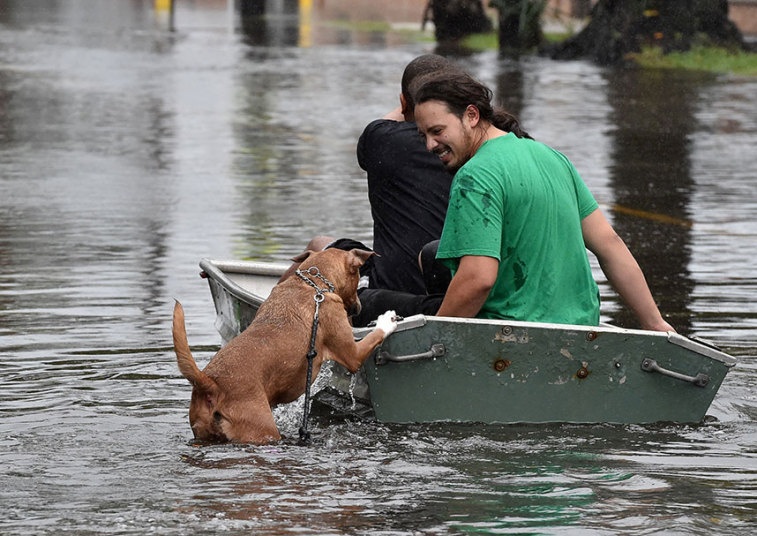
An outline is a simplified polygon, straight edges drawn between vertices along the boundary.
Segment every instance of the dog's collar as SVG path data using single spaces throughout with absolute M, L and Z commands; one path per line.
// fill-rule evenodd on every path
M 302 280 L 315 289 L 317 295 L 322 295 L 327 292 L 335 292 L 335 287 L 320 271 L 316 266 L 312 266 L 304 271 L 297 269 L 295 272 Z M 323 288 L 313 279 L 317 279 L 323 282 L 327 288 Z

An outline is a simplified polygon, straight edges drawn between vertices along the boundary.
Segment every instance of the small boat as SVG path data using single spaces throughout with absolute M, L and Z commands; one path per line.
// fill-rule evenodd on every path
M 695 423 L 702 422 L 729 369 L 735 365 L 737 360 L 706 341 L 677 334 L 618 328 L 612 325 L 584 326 L 497 320 L 467 319 L 417 315 L 399 320 L 397 329 L 354 376 L 334 362 L 321 370 L 325 385 L 314 395 L 314 400 L 340 412 L 372 417 L 385 423 L 467 422 L 498 423 L 647 423 L 662 422 Z M 209 284 L 217 315 L 216 326 L 225 342 L 245 330 L 289 263 L 201 260 L 200 267 Z M 356 339 L 363 338 L 372 328 L 353 328 Z

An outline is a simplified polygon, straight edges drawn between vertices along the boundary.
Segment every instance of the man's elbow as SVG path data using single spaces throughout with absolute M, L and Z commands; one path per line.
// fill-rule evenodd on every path
M 486 299 L 493 288 L 496 281 L 496 278 L 481 277 L 477 277 L 468 282 L 469 287 L 469 291 L 472 297 L 479 299 L 481 298 Z

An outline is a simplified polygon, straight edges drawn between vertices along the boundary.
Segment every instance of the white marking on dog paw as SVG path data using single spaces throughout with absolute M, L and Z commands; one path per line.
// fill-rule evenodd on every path
M 392 333 L 396 330 L 397 326 L 396 315 L 395 311 L 391 310 L 387 311 L 379 316 L 376 321 L 376 328 L 381 329 L 384 333 L 384 338 L 388 337 Z

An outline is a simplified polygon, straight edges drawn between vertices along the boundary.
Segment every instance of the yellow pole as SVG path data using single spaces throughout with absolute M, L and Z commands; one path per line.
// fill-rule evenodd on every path
M 175 0 L 154 0 L 154 8 L 157 14 L 162 17 L 166 15 L 168 16 L 168 26 L 170 31 L 174 31 L 174 20 L 175 4 Z
M 312 46 L 312 18 L 313 4 L 312 0 L 299 0 L 299 47 L 308 47 Z

